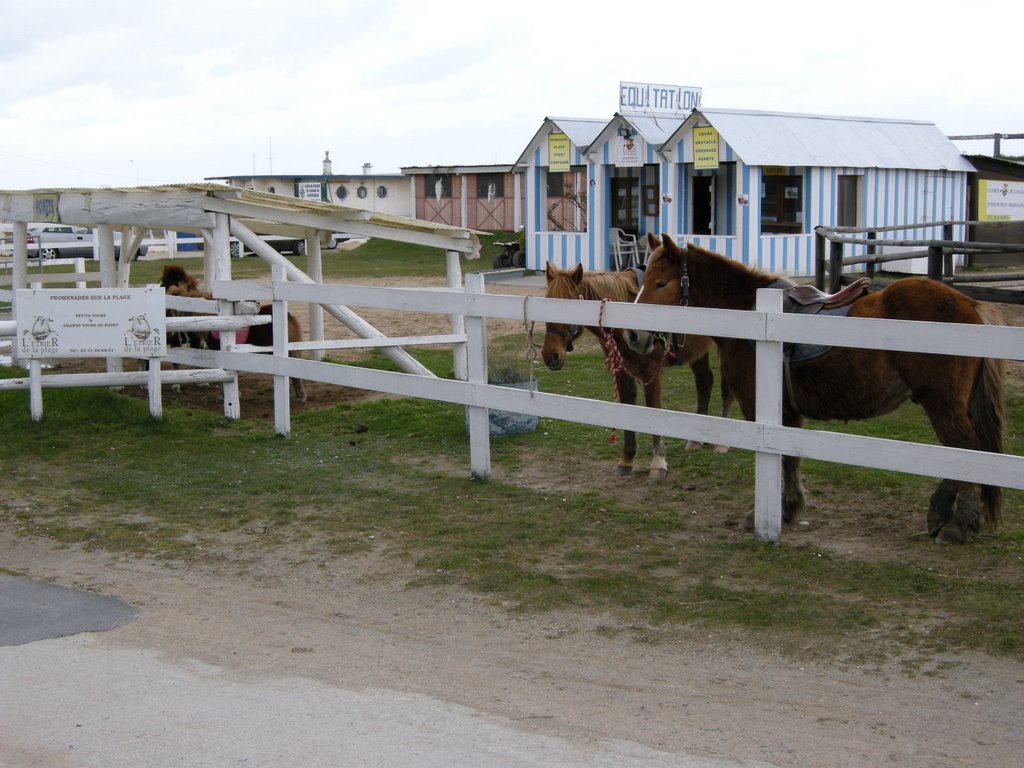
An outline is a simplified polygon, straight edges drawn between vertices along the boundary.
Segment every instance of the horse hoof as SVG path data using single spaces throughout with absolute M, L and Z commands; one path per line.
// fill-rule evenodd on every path
M 703 443 L 699 441 L 689 440 L 686 444 L 684 450 L 690 451 L 699 449 L 703 447 Z
M 726 445 L 716 445 L 714 448 L 714 452 L 717 454 L 724 454 L 729 452 L 730 447 Z
M 648 473 L 648 477 L 651 479 L 661 479 L 667 476 L 667 468 L 652 468 Z
M 957 525 L 951 523 L 947 523 L 934 535 L 933 542 L 938 545 L 952 544 L 957 545 L 966 543 L 971 538 L 970 534 L 966 533 Z
M 632 474 L 633 470 L 631 466 L 627 465 L 617 465 L 614 469 L 614 474 L 617 476 L 627 476 Z

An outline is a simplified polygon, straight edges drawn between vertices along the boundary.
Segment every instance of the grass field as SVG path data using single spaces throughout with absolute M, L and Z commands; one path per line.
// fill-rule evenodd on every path
M 492 441 L 493 480 L 471 480 L 462 408 L 414 399 L 377 399 L 310 411 L 293 418 L 292 438 L 276 438 L 271 422 L 243 420 L 231 423 L 215 413 L 168 407 L 162 421 L 150 419 L 144 400 L 105 390 L 47 390 L 45 420 L 30 422 L 25 392 L 0 392 L 0 472 L 5 484 L 0 525 L 68 545 L 179 562 L 268 557 L 353 557 L 372 553 L 415 565 L 420 574 L 410 585 L 459 584 L 520 611 L 575 610 L 609 615 L 608 632 L 639 625 L 650 641 L 708 629 L 793 654 L 874 658 L 899 651 L 976 650 L 1024 658 L 1024 493 L 1007 492 L 1004 526 L 963 547 L 935 547 L 922 532 L 933 479 L 806 461 L 809 508 L 803 523 L 785 531 L 780 546 L 757 543 L 737 525 L 753 504 L 753 454 L 743 452 L 684 451 L 678 442 L 669 442 L 670 476 L 659 483 L 640 476 L 614 479 L 610 472 L 618 450 L 604 429 L 547 419 L 532 433 Z M 380 251 L 330 253 L 324 260 L 332 279 L 358 275 L 444 274 L 436 251 L 381 244 Z M 611 385 L 594 343 L 581 345 L 562 372 L 536 371 L 543 391 L 611 399 Z M 920 410 L 909 404 L 892 415 L 863 424 L 828 424 L 828 428 L 934 443 L 934 438 Z M 1024 391 L 1010 390 L 1007 452 L 1024 454 Z M 668 372 L 666 408 L 692 409 L 696 398 L 688 371 Z M 416 352 L 440 376 L 451 368 L 449 353 Z M 151 282 L 160 262 L 139 262 L 132 282 Z M 264 266 L 250 257 L 232 263 L 236 276 Z M 256 527 L 265 533 L 238 547 L 236 533 Z M 521 337 L 492 341 L 497 349 L 515 350 Z M 1 368 L 0 376 L 23 375 L 15 369 Z M 378 356 L 365 363 L 387 366 Z

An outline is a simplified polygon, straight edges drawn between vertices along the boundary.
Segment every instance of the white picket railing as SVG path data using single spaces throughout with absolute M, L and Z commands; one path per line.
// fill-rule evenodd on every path
M 213 296 L 232 302 L 244 298 L 275 302 L 275 317 L 284 317 L 288 301 L 464 316 L 467 335 L 346 342 L 346 346 L 451 342 L 455 355 L 463 357 L 469 374 L 466 382 L 288 357 L 288 350 L 310 349 L 310 343 L 288 345 L 284 322 L 275 322 L 274 355 L 261 355 L 231 347 L 221 350 L 170 349 L 167 361 L 219 370 L 275 375 L 275 428 L 284 435 L 290 430 L 287 377 L 465 405 L 468 409 L 471 471 L 476 477 L 490 477 L 489 408 L 728 446 L 755 451 L 755 530 L 758 537 L 777 541 L 781 530 L 781 456 L 790 455 L 845 464 L 1024 489 L 1024 457 L 782 426 L 782 341 L 1024 360 L 1024 328 L 782 314 L 780 291 L 762 290 L 755 312 L 612 303 L 605 306 L 602 319 L 607 326 L 753 339 L 757 348 L 757 419 L 752 422 L 504 387 L 487 383 L 486 319 L 491 318 L 529 322 L 598 325 L 600 302 L 486 294 L 482 274 L 466 275 L 466 290 L 452 288 L 420 289 L 313 284 L 275 280 L 269 285 L 245 281 L 213 282 Z

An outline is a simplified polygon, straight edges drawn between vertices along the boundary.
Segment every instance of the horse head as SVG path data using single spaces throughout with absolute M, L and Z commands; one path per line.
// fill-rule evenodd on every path
M 582 327 L 555 323 L 547 323 L 543 347 L 541 353 L 545 365 L 551 370 L 560 370 L 564 363 L 566 355 L 573 350 L 573 340 L 579 336 L 582 331 Z M 545 298 L 578 299 L 583 298 L 582 282 L 584 273 L 582 264 L 578 264 L 571 270 L 562 270 L 549 261 L 545 271 L 547 286 Z
M 639 292 L 634 303 L 647 304 L 686 305 L 689 299 L 689 283 L 686 265 L 686 244 L 681 249 L 667 234 L 659 238 L 649 232 L 648 241 L 650 253 Z M 624 332 L 625 341 L 630 348 L 641 354 L 651 354 L 656 344 L 665 342 L 661 335 L 638 329 L 629 329 Z
M 198 286 L 195 280 L 189 275 L 185 269 L 178 265 L 174 264 L 164 265 L 159 283 L 165 290 L 175 286 L 180 286 L 189 291 L 198 291 Z

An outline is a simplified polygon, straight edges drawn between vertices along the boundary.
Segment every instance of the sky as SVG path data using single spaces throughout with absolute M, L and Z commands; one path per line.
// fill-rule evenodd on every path
M 488 2 L 461 0 L 167 0 L 4 0 L 0 5 L 0 189 L 130 186 L 196 182 L 219 175 L 318 174 L 326 151 L 336 173 L 359 173 L 367 162 L 375 173 L 398 173 L 403 166 L 514 164 L 548 116 L 611 119 L 618 109 L 619 84 L 624 81 L 700 87 L 705 107 L 933 121 L 945 134 L 1024 133 L 1024 89 L 1018 39 L 1024 18 L 1024 5 L 1012 2 L 921 3 L 867 0 L 854 4 L 800 1 L 701 3 L 684 0 L 584 0 Z M 992 154 L 992 141 L 957 142 L 964 151 Z M 1024 154 L 1024 142 L 1003 142 L 1003 153 Z

